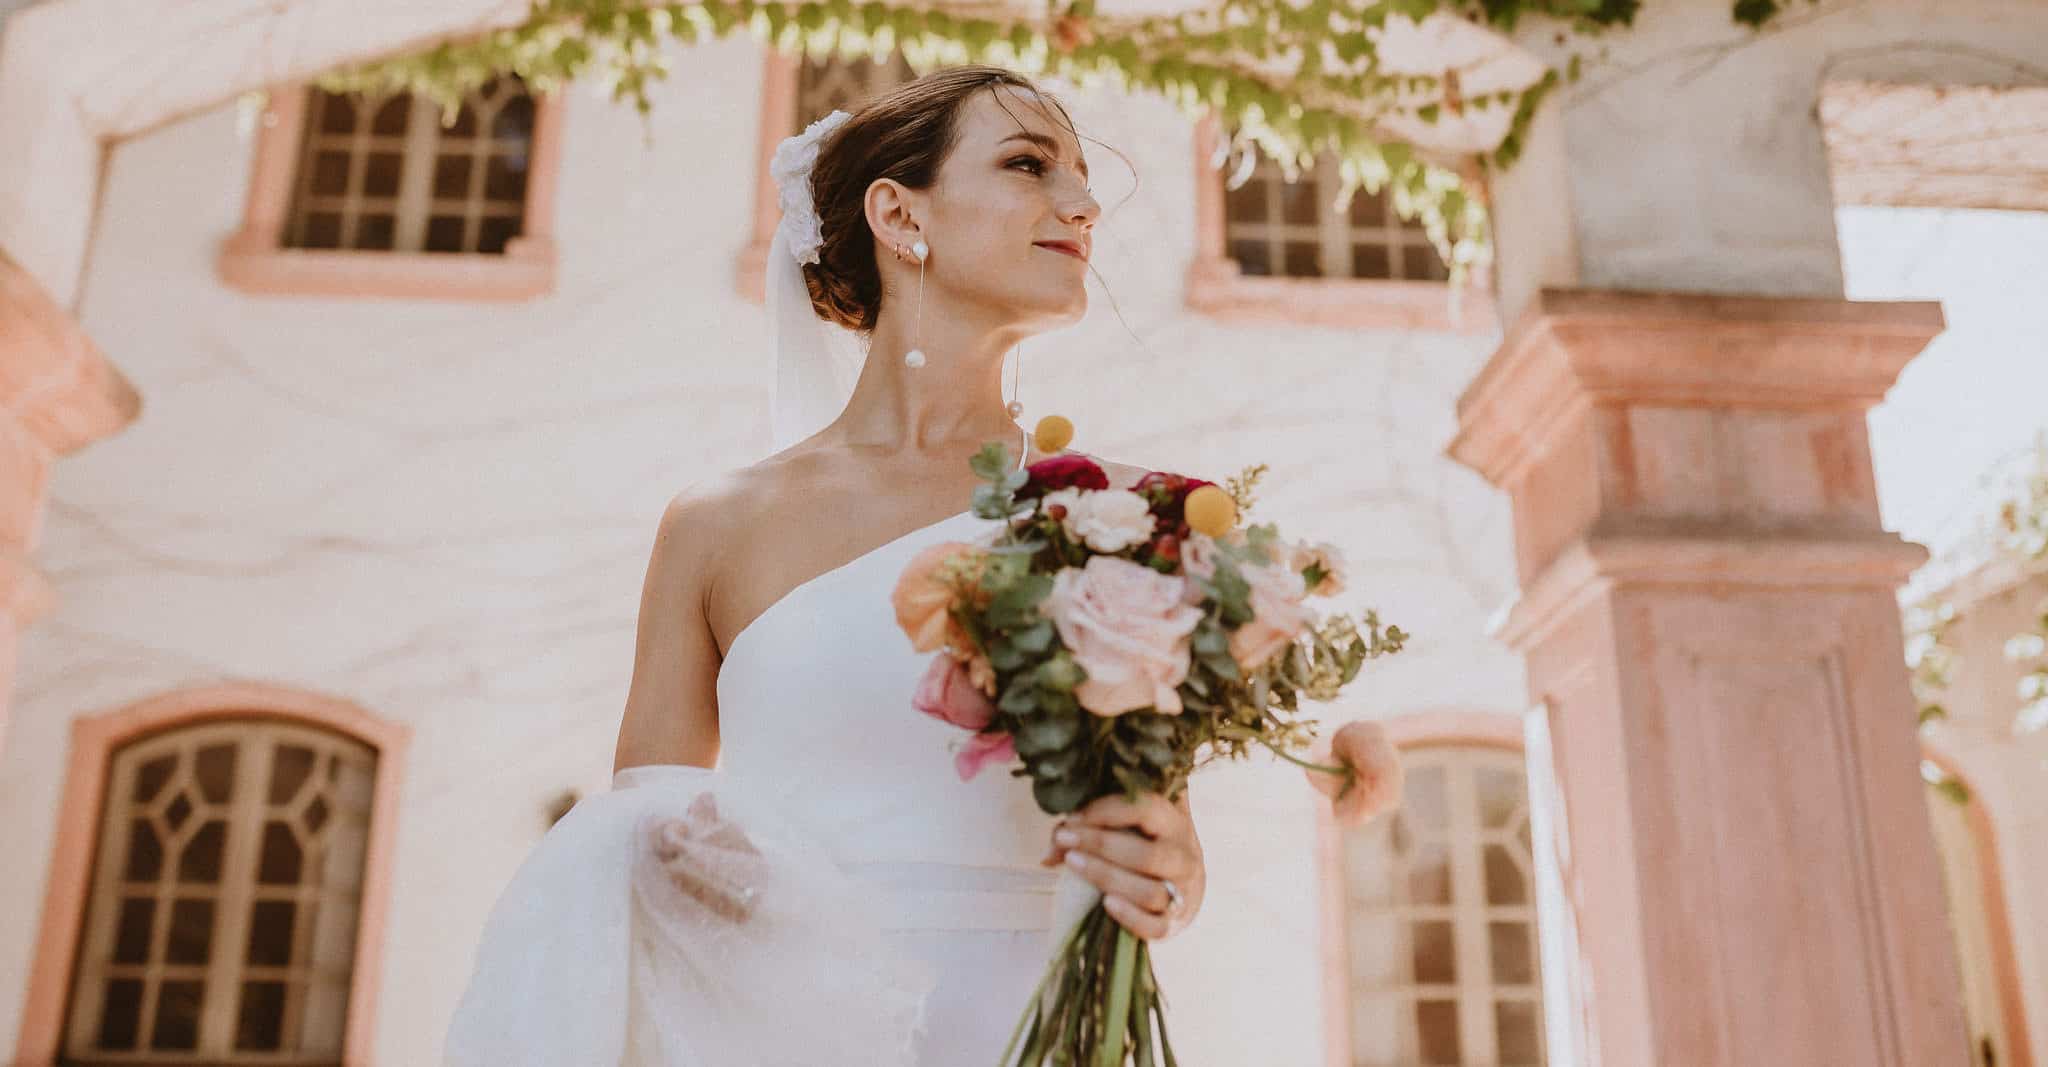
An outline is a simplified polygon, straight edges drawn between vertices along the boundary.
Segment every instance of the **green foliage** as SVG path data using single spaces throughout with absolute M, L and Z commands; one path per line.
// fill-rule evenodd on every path
M 1556 21 L 1583 35 L 1631 23 L 1640 0 L 1224 0 L 1213 7 L 1167 15 L 1112 19 L 1098 16 L 1092 0 L 1048 0 L 1045 16 L 986 18 L 945 10 L 850 0 L 701 0 L 654 4 L 639 0 L 536 0 L 524 23 L 327 73 L 317 83 L 332 92 L 417 93 L 441 103 L 445 123 L 453 123 L 463 97 L 502 72 L 516 73 L 540 92 L 554 91 L 572 80 L 589 79 L 648 118 L 652 105 L 647 89 L 670 74 L 662 43 L 705 41 L 744 32 L 787 52 L 880 57 L 897 48 L 919 73 L 954 63 L 995 63 L 1028 73 L 1057 75 L 1078 85 L 1160 93 L 1192 116 L 1213 111 L 1243 148 L 1256 147 L 1294 175 L 1325 151 L 1338 159 L 1341 209 L 1357 189 L 1388 191 L 1402 216 L 1419 220 L 1457 277 L 1491 256 L 1484 208 L 1459 177 L 1377 132 L 1380 118 L 1401 115 L 1435 123 L 1449 110 L 1511 107 L 1510 131 L 1488 160 L 1504 168 L 1517 158 L 1536 106 L 1558 80 L 1556 69 L 1530 89 L 1458 98 L 1435 78 L 1391 75 L 1382 71 L 1371 32 L 1396 13 L 1419 20 L 1445 10 L 1509 32 L 1533 17 Z M 1781 8 L 1780 0 L 1736 0 L 1734 18 L 1759 26 Z

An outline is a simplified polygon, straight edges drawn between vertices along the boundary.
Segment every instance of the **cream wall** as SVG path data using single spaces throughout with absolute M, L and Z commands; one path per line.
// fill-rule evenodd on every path
M 23 988 L 40 908 L 69 721 L 169 689 L 243 677 L 344 698 L 415 730 L 403 795 L 376 1052 L 382 1064 L 431 1063 L 489 902 L 545 828 L 544 805 L 563 788 L 604 788 L 631 658 L 634 612 L 656 518 L 680 486 L 766 452 L 766 337 L 759 309 L 733 295 L 733 262 L 749 235 L 761 54 L 739 39 L 687 50 L 655 101 L 651 147 L 635 113 L 578 87 L 568 105 L 558 208 L 559 286 L 553 298 L 511 307 L 246 297 L 214 281 L 213 246 L 238 225 L 251 147 L 230 104 L 169 124 L 113 149 L 79 311 L 85 327 L 146 397 L 136 425 L 57 466 L 40 560 L 58 587 L 57 609 L 26 635 L 0 775 L 0 891 L 0 991 Z M 1075 99 L 1081 128 L 1132 157 L 1141 174 L 1134 196 L 1115 156 L 1091 147 L 1103 218 L 1090 318 L 1074 329 L 1026 343 L 1022 395 L 1029 419 L 1056 409 L 1079 425 L 1078 447 L 1117 459 L 1218 476 L 1259 460 L 1273 465 L 1259 513 L 1350 548 L 1359 596 L 1417 635 L 1409 650 L 1368 675 L 1347 715 L 1441 708 L 1520 711 L 1521 667 L 1482 630 L 1514 588 L 1503 503 L 1442 455 L 1456 397 L 1495 339 L 1220 326 L 1179 308 L 1180 278 L 1194 245 L 1190 127 L 1160 100 Z M 1318 1062 L 1322 1044 L 1309 795 L 1293 767 L 1219 769 L 1193 789 L 1213 877 L 1203 921 L 1158 952 L 1187 1063 Z M 22 1002 L 0 996 L 0 1047 L 12 1047 Z

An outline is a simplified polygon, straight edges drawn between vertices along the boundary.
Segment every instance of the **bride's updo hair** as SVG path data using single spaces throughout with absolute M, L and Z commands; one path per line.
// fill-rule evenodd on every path
M 956 142 L 958 112 L 976 91 L 1009 85 L 1046 100 L 1070 133 L 1075 130 L 1063 107 L 1025 76 L 1000 66 L 964 65 L 943 68 L 909 81 L 867 103 L 821 142 L 812 175 L 815 208 L 820 224 L 820 262 L 802 266 L 813 306 L 820 318 L 860 333 L 870 333 L 877 323 L 883 296 L 875 249 L 875 235 L 866 221 L 864 205 L 866 191 L 875 180 L 886 177 L 918 191 L 929 188 Z

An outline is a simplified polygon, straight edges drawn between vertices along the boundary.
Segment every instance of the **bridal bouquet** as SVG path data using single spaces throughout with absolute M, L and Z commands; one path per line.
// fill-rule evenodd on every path
M 960 777 L 1021 760 L 1012 775 L 1030 778 L 1037 803 L 1050 815 L 1076 812 L 1103 795 L 1155 792 L 1175 801 L 1195 768 L 1220 756 L 1243 758 L 1259 745 L 1300 766 L 1345 823 L 1362 821 L 1386 806 L 1399 778 L 1373 723 L 1354 723 L 1320 743 L 1299 702 L 1332 700 L 1369 659 L 1398 650 L 1406 636 L 1368 611 L 1361 623 L 1341 614 L 1321 617 L 1306 601 L 1342 591 L 1344 563 L 1334 546 L 1287 542 L 1272 525 L 1239 526 L 1263 466 L 1251 468 L 1225 486 L 1177 474 L 1152 472 L 1130 489 L 1110 489 L 1102 468 L 1084 456 L 1061 454 L 1016 471 L 1003 445 L 990 443 L 973 458 L 976 515 L 1007 521 L 981 541 L 936 543 L 910 560 L 892 596 L 896 617 L 917 650 L 938 652 L 912 701 L 917 709 L 973 731 L 955 758 Z M 1110 1067 L 1175 1063 L 1146 943 L 1110 918 L 1093 886 L 1062 866 L 1062 901 L 1088 901 L 1086 914 L 1056 918 L 1059 946 L 1001 1057 L 1004 1067 L 1052 1063 Z M 1289 752 L 1334 753 L 1336 764 L 1306 761 Z

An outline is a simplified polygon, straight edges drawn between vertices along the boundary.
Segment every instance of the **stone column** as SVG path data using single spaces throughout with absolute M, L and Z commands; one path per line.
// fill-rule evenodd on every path
M 19 634 L 55 603 L 48 581 L 34 565 L 30 553 L 38 537 L 50 467 L 55 458 L 117 431 L 135 417 L 141 403 L 136 392 L 33 277 L 0 252 L 0 745 L 4 740 Z
M 1943 324 L 1938 305 L 1547 289 L 1536 291 L 1493 358 L 1462 397 L 1452 455 L 1510 495 L 1522 594 L 1500 617 L 1498 636 L 1526 657 L 1531 696 L 1544 706 L 1571 858 L 1564 880 L 1591 1032 L 1577 1062 L 1612 1067 L 1802 1064 L 1914 1067 L 1967 1063 L 1967 1043 L 1937 857 L 1926 813 L 1895 590 L 1926 553 L 1881 528 L 1864 415 Z

